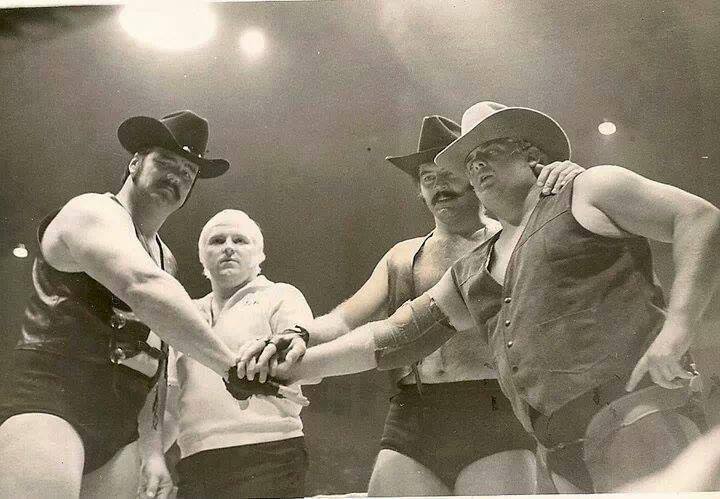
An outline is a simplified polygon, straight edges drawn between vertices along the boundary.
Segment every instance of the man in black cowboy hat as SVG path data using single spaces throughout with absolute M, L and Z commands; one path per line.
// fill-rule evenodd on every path
M 720 281 L 720 261 L 712 256 L 720 241 L 720 210 L 700 198 L 670 186 L 656 183 L 617 166 L 598 166 L 583 173 L 556 196 L 542 196 L 531 168 L 539 162 L 568 160 L 571 148 L 565 132 L 551 117 L 534 110 L 481 101 L 463 115 L 462 135 L 435 158 L 438 165 L 467 171 L 472 186 L 489 211 L 498 216 L 503 230 L 454 264 L 431 290 L 401 307 L 390 319 L 372 323 L 328 344 L 309 349 L 288 380 L 356 372 L 376 366 L 387 369 L 427 353 L 446 341 L 447 330 L 434 327 L 439 322 L 460 331 L 474 324 L 486 324 L 502 390 L 512 402 L 515 415 L 540 444 L 541 453 L 559 492 L 603 492 L 616 490 L 669 464 L 698 432 L 692 408 L 693 368 L 684 359 L 698 320 Z M 654 276 L 648 238 L 673 243 L 676 273 L 667 308 Z
M 480 331 L 470 326 L 420 362 L 393 370 L 391 374 L 399 392 L 391 399 L 379 453 L 369 485 L 369 494 L 382 496 L 433 495 L 471 495 L 501 493 L 533 493 L 536 484 L 530 478 L 534 462 L 532 454 L 533 442 L 513 416 L 511 407 L 498 385 L 489 350 L 480 345 Z M 433 286 L 454 261 L 471 251 L 496 231 L 497 222 L 480 216 L 481 207 L 464 173 L 436 165 L 432 159 L 459 135 L 460 128 L 455 122 L 440 116 L 427 116 L 422 123 L 417 152 L 405 156 L 387 157 L 388 161 L 412 177 L 436 224 L 430 234 L 398 243 L 382 258 L 366 283 L 350 298 L 328 314 L 304 325 L 310 330 L 312 344 L 327 342 L 379 316 L 391 314 L 406 301 L 415 298 Z M 557 163 L 538 170 L 548 192 L 577 175 L 582 169 L 570 163 Z M 255 370 L 250 366 L 248 375 L 252 378 Z
M 214 334 L 174 275 L 177 264 L 157 233 L 167 217 L 182 206 L 197 178 L 214 178 L 224 173 L 230 165 L 226 160 L 204 158 L 208 136 L 208 122 L 190 111 L 180 111 L 159 119 L 141 116 L 128 119 L 118 129 L 119 142 L 132 155 L 125 180 L 118 194 L 80 194 L 41 222 L 38 234 L 40 250 L 33 267 L 34 293 L 25 311 L 22 334 L 4 374 L 4 387 L 0 397 L 0 497 L 76 497 L 96 479 L 111 487 L 100 494 L 104 496 L 134 494 L 136 489 L 138 414 L 148 399 L 149 425 L 161 415 L 151 413 L 161 394 L 148 395 L 163 370 L 167 342 L 224 376 L 237 358 Z

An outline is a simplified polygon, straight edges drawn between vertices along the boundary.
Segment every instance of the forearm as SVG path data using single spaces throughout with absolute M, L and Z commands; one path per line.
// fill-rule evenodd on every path
M 235 355 L 220 339 L 215 336 L 211 328 L 203 318 L 182 286 L 174 278 L 160 274 L 141 281 L 127 290 L 127 301 L 137 316 L 157 334 L 177 350 L 183 352 L 222 376 L 226 374 L 228 369 L 235 363 Z
M 351 331 L 351 327 L 346 322 L 343 313 L 337 309 L 327 314 L 314 319 L 309 325 L 304 325 L 310 334 L 310 339 L 309 346 L 314 346 L 327 343 L 347 334 Z
M 309 349 L 299 366 L 298 379 L 310 379 L 356 373 L 374 368 L 389 369 L 400 367 L 413 362 L 433 352 L 456 332 L 445 323 L 446 317 L 427 294 L 403 305 L 389 319 L 369 323 L 356 329 L 344 336 L 328 343 Z
M 720 216 L 718 210 L 708 204 L 686 215 L 675 220 L 673 238 L 673 257 L 675 265 L 675 275 L 669 299 L 667 321 L 682 325 L 693 334 L 697 328 L 697 322 L 716 290 L 720 276 L 720 259 L 716 258 L 715 251 L 720 245 Z
M 138 416 L 138 429 L 139 437 L 138 444 L 140 457 L 143 462 L 152 456 L 164 456 L 163 441 L 163 416 L 165 411 L 167 388 L 164 378 L 161 376 L 154 388 L 149 392 L 144 405 Z
M 356 373 L 376 368 L 374 334 L 377 329 L 381 330 L 390 327 L 386 320 L 364 325 L 332 341 L 308 349 L 304 356 L 293 372 L 293 378 L 297 380 L 315 379 Z M 311 330 L 311 342 L 314 342 L 315 331 Z

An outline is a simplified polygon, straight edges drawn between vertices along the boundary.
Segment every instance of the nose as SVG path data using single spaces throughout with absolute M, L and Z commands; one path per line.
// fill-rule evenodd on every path
M 179 185 L 180 181 L 180 179 L 175 175 L 171 173 L 169 173 L 166 175 L 166 179 L 170 182 L 174 184 Z
M 483 162 L 477 160 L 470 162 L 466 165 L 466 170 L 469 175 L 475 176 L 481 173 L 481 171 L 487 166 Z
M 234 249 L 230 243 L 228 242 L 227 241 L 223 249 L 223 251 L 226 256 L 230 256 L 234 253 Z
M 445 171 L 444 171 L 437 172 L 435 185 L 446 185 L 451 177 L 451 176 L 450 172 Z

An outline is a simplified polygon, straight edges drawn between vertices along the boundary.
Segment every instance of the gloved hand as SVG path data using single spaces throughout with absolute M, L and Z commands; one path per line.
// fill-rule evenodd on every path
M 223 380 L 226 388 L 233 397 L 238 400 L 246 400 L 253 395 L 265 395 L 278 396 L 278 386 L 277 382 L 273 383 L 269 382 L 263 383 L 253 380 L 253 381 L 238 377 L 237 366 L 232 366 L 228 372 L 228 380 Z M 268 378 L 268 381 L 276 381 L 271 378 Z
M 269 395 L 286 399 L 302 406 L 309 406 L 309 400 L 303 396 L 299 389 L 294 388 L 282 385 L 276 378 L 269 378 L 263 383 L 259 381 L 238 377 L 238 370 L 236 365 L 228 370 L 228 380 L 223 380 L 228 391 L 238 402 L 241 409 L 246 409 L 249 403 L 247 400 L 253 395 Z

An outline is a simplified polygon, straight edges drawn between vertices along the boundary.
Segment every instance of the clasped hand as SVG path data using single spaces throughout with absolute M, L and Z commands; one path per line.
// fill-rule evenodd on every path
M 254 395 L 278 395 L 277 383 L 287 379 L 291 368 L 305 354 L 308 338 L 307 331 L 299 327 L 288 329 L 279 335 L 257 338 L 246 343 L 240 348 L 237 365 L 230 369 L 228 373 L 228 379 L 225 383 L 227 389 L 237 400 L 245 400 Z

